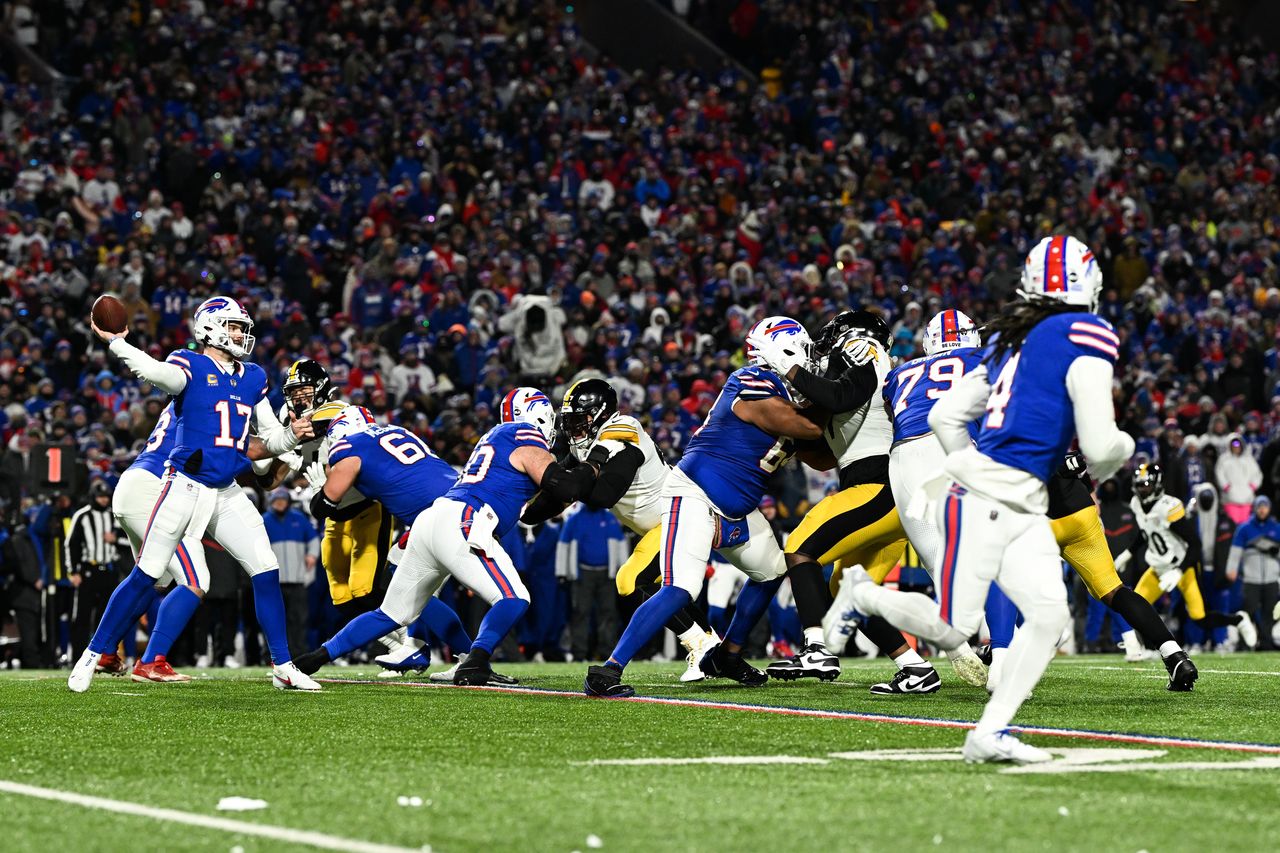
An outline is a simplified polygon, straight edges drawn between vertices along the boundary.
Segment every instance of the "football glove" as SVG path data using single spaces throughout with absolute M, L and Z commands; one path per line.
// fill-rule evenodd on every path
M 327 475 L 323 463 L 317 460 L 307 466 L 303 473 L 310 487 L 317 492 L 322 489 L 327 479 Z
M 847 332 L 844 337 L 837 341 L 835 348 L 841 352 L 846 363 L 852 366 L 862 366 L 872 361 L 877 357 L 878 348 L 876 343 L 860 337 L 855 337 Z
M 1160 573 L 1158 579 L 1160 590 L 1165 593 L 1170 592 L 1177 587 L 1183 574 L 1183 570 L 1179 568 L 1173 568 Z

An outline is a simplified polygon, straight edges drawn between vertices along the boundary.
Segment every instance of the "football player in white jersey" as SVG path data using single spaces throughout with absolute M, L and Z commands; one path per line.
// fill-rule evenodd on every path
M 617 391 L 606 381 L 595 377 L 575 382 L 564 395 L 557 429 L 578 462 L 588 461 L 601 469 L 592 493 L 585 502 L 595 508 L 609 508 L 622 524 L 641 537 L 631 556 L 619 570 L 616 579 L 618 593 L 624 597 L 639 593 L 642 602 L 662 586 L 658 559 L 661 536 L 662 490 L 670 470 L 659 454 L 655 444 L 636 418 L 618 413 Z M 686 650 L 688 664 L 681 681 L 697 681 L 705 677 L 698 665 L 702 655 L 721 641 L 697 607 L 691 603 L 679 611 L 668 624 Z M 524 524 L 535 524 L 564 510 L 542 496 L 525 511 Z
M 867 310 L 840 314 L 820 332 L 814 348 L 827 359 L 825 378 L 798 366 L 785 375 L 798 392 L 820 408 L 833 413 L 822 435 L 829 450 L 827 464 L 838 468 L 841 489 L 812 508 L 788 539 L 785 548 L 796 606 L 804 631 L 805 647 L 792 657 L 769 664 L 769 675 L 786 680 L 810 677 L 833 681 L 840 674 L 839 659 L 826 648 L 822 620 L 833 602 L 821 566 L 836 563 L 830 586 L 839 587 L 844 566 L 862 565 L 880 583 L 903 557 L 907 539 L 889 484 L 889 454 L 893 438 L 892 422 L 880 392 L 893 365 L 888 355 L 890 329 L 879 315 Z M 862 630 L 899 668 L 893 679 L 870 687 L 874 696 L 935 692 L 942 684 L 934 668 L 909 645 L 901 633 L 879 617 L 871 617 Z M 962 678 L 974 684 L 985 683 L 985 669 L 973 654 L 958 649 L 952 660 Z M 743 591 L 734 619 L 749 618 L 758 605 L 756 595 Z
M 1219 627 L 1235 624 L 1245 645 L 1255 647 L 1258 640 L 1257 630 L 1250 616 L 1244 611 L 1229 614 L 1206 610 L 1198 579 L 1202 554 L 1202 545 L 1195 523 L 1187 517 L 1185 507 L 1180 500 L 1164 491 L 1161 467 L 1157 463 L 1144 462 L 1135 469 L 1133 476 L 1133 495 L 1130 506 L 1142 535 L 1147 568 L 1134 588 L 1137 593 L 1152 603 L 1176 588 L 1182 593 L 1189 618 L 1207 633 Z M 1117 558 L 1117 563 L 1128 562 L 1128 552 Z

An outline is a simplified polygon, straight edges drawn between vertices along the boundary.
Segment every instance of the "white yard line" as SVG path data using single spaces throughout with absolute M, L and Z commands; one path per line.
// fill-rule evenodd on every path
M 324 849 L 354 853 L 421 853 L 425 848 L 410 848 L 349 839 L 318 832 L 255 823 L 176 810 L 34 786 L 0 779 L 0 792 L 58 802 L 120 814 L 125 814 L 154 820 L 265 838 Z

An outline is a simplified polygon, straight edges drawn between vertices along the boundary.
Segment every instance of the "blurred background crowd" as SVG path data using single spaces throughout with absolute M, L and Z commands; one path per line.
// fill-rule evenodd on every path
M 1091 245 L 1105 272 L 1104 314 L 1121 335 L 1121 369 L 1113 393 L 1122 426 L 1137 437 L 1140 457 L 1161 461 L 1169 492 L 1188 500 L 1202 483 L 1215 489 L 1214 517 L 1244 524 L 1280 481 L 1280 275 L 1280 133 L 1280 54 L 1218 4 L 1146 0 L 844 0 L 653 0 L 654 14 L 677 14 L 724 51 L 720 67 L 622 68 L 584 39 L 570 5 L 539 0 L 319 0 L 3 0 L 0 12 L 0 138 L 0 511 L 9 604 L 16 617 L 39 601 L 44 662 L 55 661 L 78 614 L 76 591 L 86 582 L 66 547 L 72 515 L 127 467 L 164 407 L 158 392 L 124 374 L 87 333 L 87 307 L 99 293 L 119 293 L 129 309 L 131 342 L 158 355 L 187 344 L 190 310 L 214 292 L 237 297 L 256 319 L 254 356 L 274 380 L 299 356 L 319 360 L 346 398 L 416 432 L 455 465 L 495 420 L 495 403 L 512 384 L 536 384 L 556 399 L 572 379 L 604 375 L 674 460 L 742 357 L 742 337 L 758 317 L 787 313 L 815 330 L 841 309 L 874 305 L 890 319 L 897 358 L 919 354 L 922 327 L 941 307 L 959 307 L 981 324 L 1013 294 L 1024 253 L 1044 234 L 1068 231 Z M 780 471 L 774 494 L 780 531 L 825 494 L 830 478 L 794 465 Z M 524 532 L 531 567 L 547 566 L 550 553 L 538 530 Z M 324 630 L 322 590 L 311 597 L 310 631 Z M 228 603 L 229 632 L 252 612 Z

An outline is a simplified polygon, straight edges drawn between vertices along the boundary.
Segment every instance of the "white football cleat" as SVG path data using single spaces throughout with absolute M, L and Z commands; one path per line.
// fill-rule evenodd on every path
M 831 606 L 823 617 L 821 625 L 824 633 L 824 643 L 828 650 L 837 655 L 843 654 L 849 641 L 857 634 L 857 619 L 858 613 L 853 598 L 853 590 L 856 584 L 873 581 L 867 572 L 860 566 L 852 566 L 844 570 L 837 593 Z
M 320 684 L 297 668 L 298 667 L 291 662 L 273 666 L 272 673 L 272 685 L 278 689 L 287 690 L 298 690 L 310 692 L 320 691 L 322 689 Z
M 100 654 L 86 649 L 74 665 L 68 678 L 68 687 L 72 692 L 81 693 L 87 691 L 90 686 L 100 658 Z
M 696 638 L 685 646 L 688 653 L 686 657 L 687 667 L 680 677 L 680 681 L 686 683 L 704 680 L 707 676 L 702 671 L 699 664 L 704 654 L 722 641 L 713 630 Z
M 1154 657 L 1153 653 L 1140 645 L 1132 645 L 1126 644 L 1125 649 L 1125 658 L 1126 662 L 1134 663 L 1143 662 L 1150 660 Z
M 1237 626 L 1240 638 L 1244 645 L 1251 649 L 1256 648 L 1258 643 L 1258 631 L 1250 615 L 1246 612 L 1242 610 L 1237 612 L 1241 619 Z
M 1046 751 L 1022 742 L 1005 730 L 989 734 L 980 734 L 975 730 L 970 730 L 966 736 L 963 751 L 963 757 L 966 763 L 1008 762 L 1018 764 L 1041 763 L 1052 760 L 1051 754 Z
M 957 676 L 967 684 L 977 687 L 986 687 L 988 682 L 988 668 L 971 649 L 967 651 L 958 651 L 948 652 L 947 656 Z
M 428 677 L 429 681 L 440 683 L 453 683 L 453 676 L 457 669 L 466 659 L 466 653 L 461 653 L 456 655 L 454 665 L 445 670 L 431 673 Z

